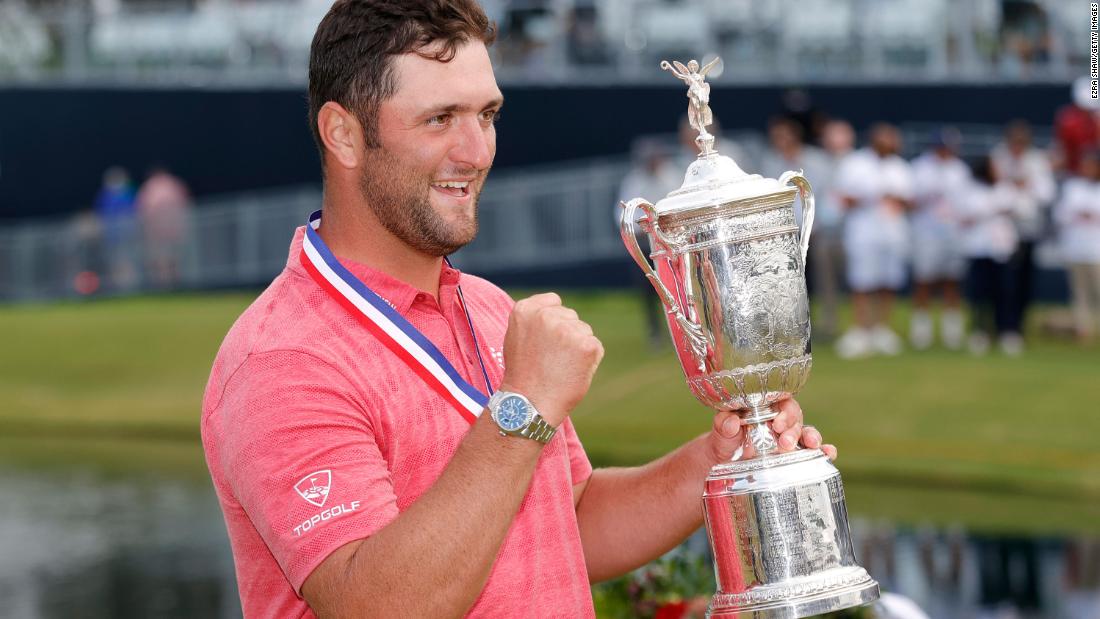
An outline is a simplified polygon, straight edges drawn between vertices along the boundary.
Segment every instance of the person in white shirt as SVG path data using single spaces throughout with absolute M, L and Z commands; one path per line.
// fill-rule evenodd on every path
M 964 324 L 961 308 L 960 284 L 966 273 L 966 262 L 957 245 L 957 203 L 971 187 L 970 169 L 956 154 L 962 137 L 956 128 L 943 128 L 934 135 L 935 147 L 916 158 L 912 164 L 915 189 L 915 203 L 911 218 L 914 291 L 910 330 L 910 342 L 916 349 L 927 349 L 932 345 L 934 337 L 933 321 L 929 312 L 933 294 L 938 291 L 942 295 L 944 306 L 941 316 L 941 337 L 946 348 L 957 349 L 963 344 Z
M 784 172 L 802 170 L 814 190 L 815 195 L 825 189 L 828 176 L 829 162 L 825 154 L 821 149 L 803 143 L 803 128 L 792 119 L 784 117 L 775 117 L 769 123 L 768 133 L 770 145 L 761 158 L 759 173 L 766 177 L 779 178 Z M 794 205 L 795 220 L 800 226 L 802 218 L 802 205 L 801 198 L 796 198 Z M 819 222 L 815 212 L 814 234 Z
M 838 310 L 844 264 L 843 229 L 844 209 L 840 195 L 836 191 L 835 182 L 840 162 L 852 152 L 855 142 L 855 134 L 850 124 L 842 120 L 831 120 L 824 124 L 821 134 L 821 144 L 825 154 L 827 166 L 821 179 L 810 178 L 817 199 L 815 216 L 810 245 L 810 266 L 818 308 L 820 312 L 813 324 L 815 334 L 830 339 L 836 337 L 838 326 Z
M 656 138 L 641 138 L 632 147 L 633 164 L 620 185 L 619 200 L 625 202 L 639 197 L 655 203 L 680 186 L 684 179 L 684 169 L 678 169 L 673 160 L 674 148 L 661 142 Z M 639 295 L 645 317 L 650 345 L 654 349 L 662 347 L 666 341 L 660 300 L 649 281 L 631 260 L 628 267 L 630 280 Z M 638 220 L 645 216 L 639 208 L 635 216 L 635 234 L 640 247 L 646 252 L 649 248 L 649 240 Z M 617 202 L 613 212 L 615 228 L 619 227 L 622 208 Z
M 826 199 L 831 184 L 834 166 L 827 154 L 819 148 L 803 143 L 803 127 L 793 119 L 786 117 L 773 117 L 769 122 L 768 133 L 770 146 L 761 157 L 759 173 L 766 177 L 778 178 L 787 171 L 801 170 L 809 181 L 816 197 L 815 215 L 811 232 L 809 261 L 807 266 L 812 292 L 817 300 L 822 301 L 825 306 L 820 320 L 814 320 L 814 336 L 823 336 L 827 339 L 835 338 L 835 282 L 822 282 L 817 273 L 822 270 L 819 264 L 820 248 L 829 242 L 832 205 Z M 795 199 L 794 207 L 795 221 L 801 226 L 803 214 L 801 197 Z M 823 288 L 827 289 L 826 294 L 821 293 Z
M 1010 182 L 997 182 L 995 168 L 987 157 L 982 159 L 973 170 L 974 181 L 965 198 L 959 201 L 959 244 L 968 261 L 968 294 L 972 309 L 972 329 L 968 344 L 972 353 L 981 354 L 987 352 L 994 333 L 1000 338 L 1002 348 L 1007 354 L 1014 355 L 1022 352 L 1022 341 L 1019 337 L 1019 319 L 1014 291 L 1015 278 L 1009 263 L 1017 249 L 1018 235 L 1014 221 L 1014 188 Z
M 1032 284 L 1034 269 L 1034 247 L 1041 240 L 1047 218 L 1047 210 L 1055 198 L 1056 186 L 1048 153 L 1032 146 L 1032 137 L 1030 127 L 1025 121 L 1015 120 L 1006 127 L 1004 142 L 993 149 L 992 158 L 998 180 L 1013 186 L 1013 218 L 1019 238 L 1019 247 L 1011 265 L 1013 271 L 1016 309 L 1022 322 L 1025 318 L 1033 296 Z
M 898 354 L 902 347 L 901 340 L 889 327 L 894 298 L 905 283 L 909 248 L 909 232 L 905 213 L 911 206 L 913 195 L 913 181 L 908 163 L 898 155 L 901 145 L 900 133 L 892 125 L 878 124 L 871 129 L 869 146 L 852 153 L 841 162 L 836 179 L 836 190 L 847 210 L 844 227 L 844 243 L 847 262 L 847 278 L 852 294 L 856 324 L 837 341 L 837 351 L 841 357 L 850 358 L 876 354 Z
M 1054 218 L 1058 227 L 1060 251 L 1068 269 L 1075 329 L 1078 339 L 1084 344 L 1091 343 L 1095 337 L 1100 320 L 1100 151 L 1087 151 L 1082 157 L 1080 163 L 1081 176 L 1067 179 L 1063 187 L 1062 198 L 1055 208 Z

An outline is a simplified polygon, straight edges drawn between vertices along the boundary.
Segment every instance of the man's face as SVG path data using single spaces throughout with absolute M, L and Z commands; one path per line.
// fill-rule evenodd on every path
M 855 142 L 855 137 L 854 132 L 849 124 L 838 122 L 831 122 L 826 125 L 823 133 L 822 140 L 824 146 L 827 151 L 833 154 L 842 154 L 851 151 Z
M 446 256 L 471 241 L 477 233 L 477 201 L 495 154 L 495 118 L 503 102 L 486 49 L 480 41 L 460 45 L 452 61 L 444 63 L 412 53 L 393 58 L 397 86 L 393 96 L 381 104 L 378 116 L 380 148 L 368 149 L 359 184 L 364 199 L 387 230 L 415 249 L 430 255 Z
M 871 143 L 872 147 L 879 155 L 883 157 L 896 154 L 900 151 L 900 136 L 898 132 L 891 127 L 879 127 L 874 132 L 871 138 Z
M 1018 155 L 1023 153 L 1029 148 L 1031 139 L 1030 133 L 1025 129 L 1014 128 L 1009 130 L 1006 139 L 1007 145 L 1012 153 Z
M 795 148 L 800 144 L 799 139 L 795 131 L 789 126 L 783 123 L 778 123 L 772 125 L 769 129 L 769 134 L 770 140 L 774 148 L 780 151 L 786 151 Z

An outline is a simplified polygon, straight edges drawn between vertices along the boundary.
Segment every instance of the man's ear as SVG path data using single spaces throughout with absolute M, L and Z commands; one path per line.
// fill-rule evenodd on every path
M 325 103 L 319 111 L 317 117 L 318 132 L 325 147 L 327 159 L 342 167 L 350 169 L 360 166 L 365 148 L 361 126 L 356 116 L 336 102 L 330 101 Z

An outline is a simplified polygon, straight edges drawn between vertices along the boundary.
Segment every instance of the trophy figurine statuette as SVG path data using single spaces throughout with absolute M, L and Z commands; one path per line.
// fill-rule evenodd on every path
M 662 62 L 660 66 L 688 84 L 690 124 L 698 131 L 699 156 L 687 169 L 683 185 L 653 205 L 640 197 L 622 205 L 620 228 L 625 246 L 661 296 L 676 352 L 693 395 L 713 410 L 736 410 L 745 424 L 746 440 L 735 460 L 715 466 L 707 476 L 703 497 L 705 521 L 713 550 L 718 588 L 709 605 L 708 618 L 795 618 L 828 612 L 875 601 L 879 596 L 878 584 L 856 563 L 850 538 L 843 488 L 838 471 L 820 450 L 799 449 L 781 454 L 767 422 L 777 416 L 772 404 L 799 392 L 811 368 L 809 305 L 803 270 L 814 216 L 813 193 L 802 172 L 786 172 L 778 180 L 744 173 L 731 158 L 719 154 L 706 127 L 712 122 L 706 75 L 718 59 L 706 65 Z M 644 214 L 637 221 L 651 242 L 650 264 L 634 235 L 637 209 Z M 801 228 L 795 220 L 793 202 L 800 191 L 804 207 Z

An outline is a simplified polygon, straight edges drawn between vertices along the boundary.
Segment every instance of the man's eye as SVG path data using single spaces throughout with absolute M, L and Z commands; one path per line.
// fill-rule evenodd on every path
M 496 123 L 499 119 L 501 114 L 500 110 L 488 110 L 482 113 L 482 118 L 484 122 L 491 123 Z
M 440 126 L 446 125 L 449 121 L 452 115 L 449 114 L 441 114 L 429 118 L 428 123 L 429 125 Z

